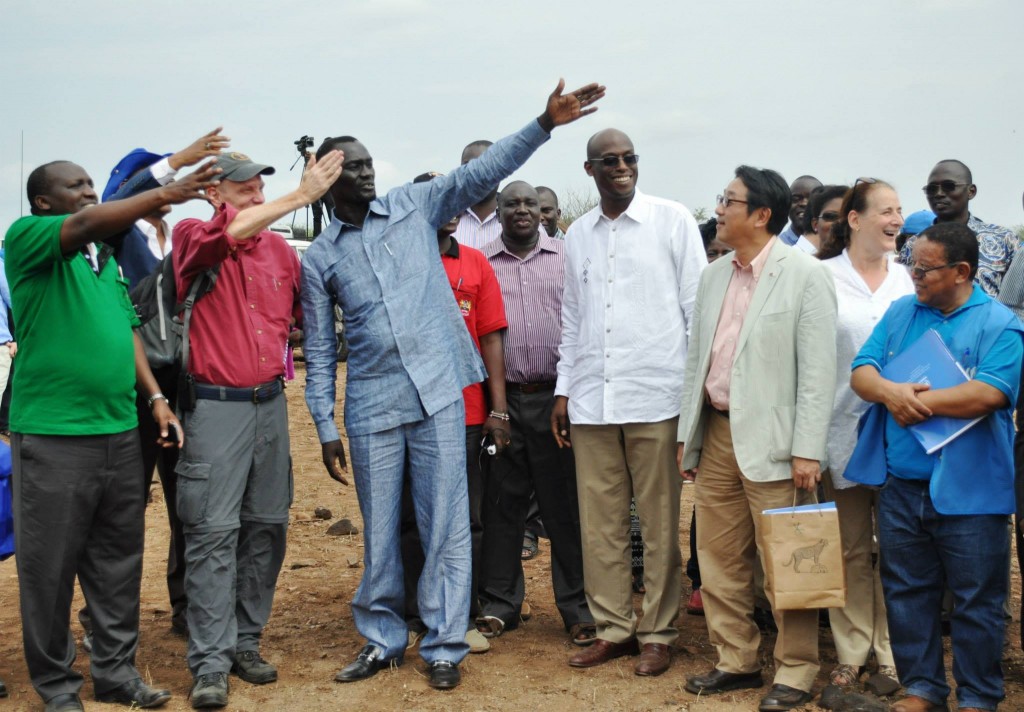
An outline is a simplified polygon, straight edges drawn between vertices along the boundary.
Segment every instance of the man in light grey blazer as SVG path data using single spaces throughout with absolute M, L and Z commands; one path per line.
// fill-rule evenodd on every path
M 735 250 L 731 259 L 717 260 L 702 273 L 693 314 L 678 435 L 679 472 L 700 466 L 696 484 L 697 546 L 701 568 L 703 600 L 710 637 L 720 661 L 710 673 L 689 678 L 686 690 L 704 695 L 763 685 L 757 651 L 761 635 L 750 614 L 754 604 L 754 571 L 760 511 L 791 505 L 800 490 L 812 491 L 818 484 L 834 394 L 836 298 L 832 276 L 818 260 L 781 242 L 776 235 L 785 224 L 791 193 L 779 173 L 741 165 L 717 205 L 717 237 Z M 775 683 L 758 708 L 764 712 L 791 709 L 810 700 L 810 690 L 818 671 L 817 611 L 773 611 L 779 631 L 775 649 Z

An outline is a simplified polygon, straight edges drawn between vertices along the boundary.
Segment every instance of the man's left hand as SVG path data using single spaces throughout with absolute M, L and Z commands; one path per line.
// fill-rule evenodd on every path
M 7 347 L 9 351 L 11 358 L 15 357 L 18 349 L 16 341 L 12 341 L 7 343 Z
M 162 446 L 166 448 L 177 446 L 179 449 L 183 447 L 184 441 L 184 430 L 182 425 L 168 405 L 167 401 L 163 399 L 159 399 L 154 401 L 153 408 L 153 416 L 160 429 L 160 436 L 157 441 Z M 177 433 L 177 442 L 172 437 L 171 428 L 175 429 Z
M 555 127 L 570 123 L 597 110 L 593 105 L 605 95 L 606 86 L 591 83 L 566 94 L 562 93 L 565 86 L 564 79 L 560 79 L 556 88 L 548 98 L 546 111 L 537 119 L 542 128 L 549 133 Z
M 488 417 L 483 426 L 483 432 L 485 436 L 491 435 L 496 448 L 496 455 L 500 455 L 511 443 L 511 439 L 510 424 L 504 420 Z
M 797 457 L 793 456 L 791 460 L 791 469 L 794 485 L 798 488 L 807 490 L 813 492 L 821 478 L 820 461 Z
M 222 127 L 218 127 L 212 131 L 199 137 L 187 147 L 169 156 L 169 165 L 175 170 L 194 165 L 207 158 L 218 156 L 224 150 L 230 146 L 230 137 L 221 135 Z

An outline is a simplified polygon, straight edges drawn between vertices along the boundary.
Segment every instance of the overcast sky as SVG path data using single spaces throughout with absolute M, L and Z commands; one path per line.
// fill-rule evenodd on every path
M 546 97 L 562 75 L 571 89 L 594 80 L 608 85 L 597 114 L 556 132 L 515 177 L 559 191 L 594 192 L 581 166 L 588 135 L 612 125 L 629 133 L 641 158 L 640 189 L 694 208 L 710 208 L 740 162 L 779 170 L 788 180 L 807 172 L 826 182 L 848 182 L 864 174 L 890 180 L 900 193 L 905 214 L 927 207 L 921 188 L 936 160 L 958 157 L 971 167 L 979 190 L 971 211 L 985 220 L 1013 226 L 1024 222 L 1020 197 L 1024 188 L 1024 4 L 1018 0 L 756 0 L 644 2 L 585 0 L 493 2 L 407 0 L 192 2 L 21 2 L 0 0 L 0 221 L 5 227 L 24 210 L 21 149 L 24 131 L 24 175 L 42 162 L 66 158 L 85 166 L 101 189 L 115 163 L 134 147 L 169 153 L 221 123 L 236 149 L 279 169 L 267 182 L 268 198 L 280 195 L 297 185 L 293 141 L 300 136 L 356 135 L 375 157 L 379 193 L 425 171 L 455 168 L 466 142 L 510 134 L 542 111 Z M 194 203 L 173 215 L 207 215 L 208 207 Z

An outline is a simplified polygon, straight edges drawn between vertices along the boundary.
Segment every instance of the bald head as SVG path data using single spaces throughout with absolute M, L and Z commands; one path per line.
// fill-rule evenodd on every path
M 623 131 L 613 128 L 609 128 L 596 133 L 588 140 L 586 148 L 588 158 L 593 158 L 600 157 L 604 152 L 607 146 L 611 145 L 628 144 L 631 150 L 634 148 L 630 138 Z
M 966 164 L 959 160 L 955 159 L 945 159 L 938 162 L 933 170 L 933 174 L 936 169 L 943 168 L 945 172 L 954 175 L 959 180 L 968 184 L 973 184 L 973 179 L 972 172 Z

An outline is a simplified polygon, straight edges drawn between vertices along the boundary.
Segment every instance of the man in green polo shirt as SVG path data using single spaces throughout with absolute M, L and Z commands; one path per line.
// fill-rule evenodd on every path
M 32 171 L 26 184 L 32 215 L 17 220 L 7 232 L 5 269 L 11 289 L 13 313 L 22 335 L 19 368 L 14 378 L 11 417 L 16 548 L 25 655 L 32 683 L 50 712 L 83 709 L 79 694 L 84 679 L 72 667 L 76 651 L 69 625 L 74 580 L 77 575 L 91 611 L 94 629 L 91 669 L 96 699 L 144 708 L 162 706 L 171 693 L 146 686 L 134 664 L 137 643 L 142 559 L 144 500 L 134 389 L 148 397 L 164 446 L 172 446 L 181 428 L 153 379 L 140 342 L 131 330 L 138 322 L 110 248 L 98 242 L 128 230 L 136 220 L 166 205 L 203 197 L 202 189 L 215 183 L 216 167 L 210 163 L 186 178 L 122 201 L 99 205 L 92 181 L 82 167 L 60 160 Z

